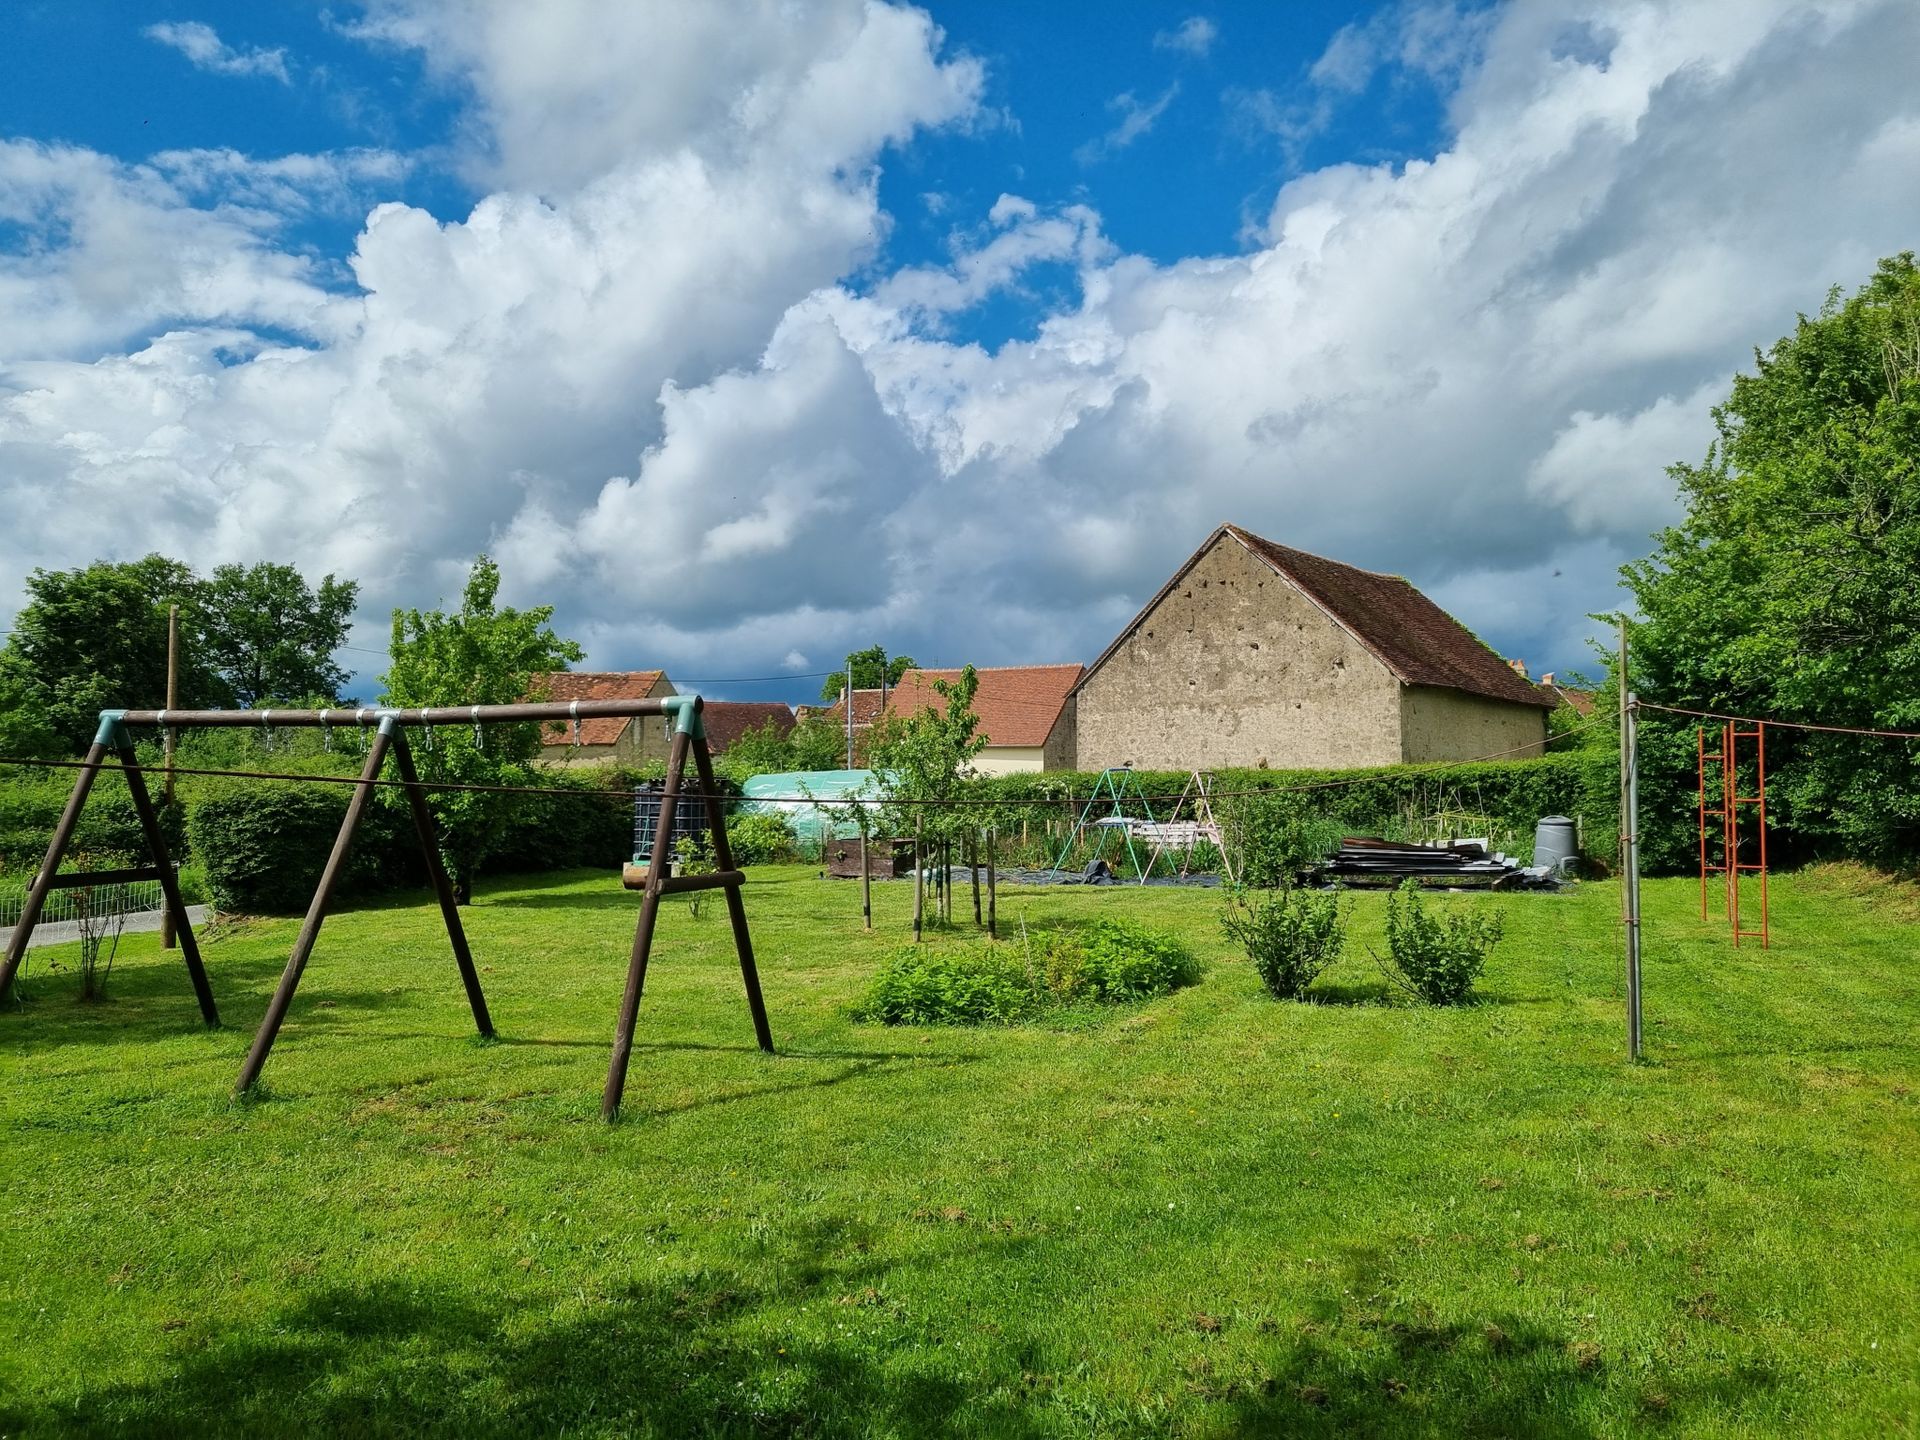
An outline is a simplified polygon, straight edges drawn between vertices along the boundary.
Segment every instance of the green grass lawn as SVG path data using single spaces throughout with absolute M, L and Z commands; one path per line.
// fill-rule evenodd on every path
M 129 940 L 98 1006 L 34 952 L 24 1008 L 0 1012 L 0 1432 L 977 1435 L 1913 1433 L 1920 1395 L 1920 915 L 1843 871 L 1777 881 L 1774 949 L 1733 949 L 1684 881 L 1647 886 L 1647 1064 L 1624 1061 L 1617 887 L 1455 901 L 1504 908 L 1508 928 L 1473 1009 L 1438 1012 L 1390 1002 L 1363 945 L 1380 943 L 1381 897 L 1362 896 L 1348 955 L 1310 1005 L 1273 1003 L 1217 934 L 1217 891 L 1002 889 L 1005 929 L 1119 913 L 1180 932 L 1206 964 L 1202 983 L 1155 1002 L 1010 1029 L 890 1030 L 846 1018 L 881 953 L 906 938 L 911 887 L 876 886 L 877 934 L 860 932 L 857 887 L 791 868 L 754 871 L 747 895 L 779 1055 L 756 1051 L 720 906 L 664 914 L 621 1124 L 602 1124 L 597 1105 L 637 900 L 602 873 L 491 883 L 466 915 L 501 1040 L 477 1042 L 435 910 L 420 895 L 331 918 L 254 1104 L 226 1098 L 297 924 L 249 921 L 205 945 L 227 1029 L 202 1030 L 182 970 L 148 935 Z

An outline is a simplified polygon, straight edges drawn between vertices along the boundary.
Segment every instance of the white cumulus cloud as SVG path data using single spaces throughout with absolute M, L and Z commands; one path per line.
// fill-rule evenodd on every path
M 284 48 L 253 48 L 242 50 L 226 45 L 210 25 L 197 21 L 153 23 L 141 32 L 148 38 L 179 52 L 196 68 L 213 73 L 232 76 L 267 76 L 287 85 L 290 81 Z
M 462 156 L 487 195 L 461 218 L 375 203 L 343 268 L 317 260 L 287 238 L 298 216 L 378 197 L 408 161 L 383 155 L 259 158 L 196 150 L 129 165 L 68 145 L 1 143 L 0 266 L 0 575 L 160 548 L 198 561 L 284 557 L 365 579 L 370 610 L 451 596 L 472 553 L 494 546 L 520 601 L 552 601 L 599 666 L 662 663 L 678 675 L 762 675 L 875 642 L 940 663 L 1089 659 L 1214 523 L 1224 520 L 1424 584 L 1482 634 L 1541 666 L 1578 664 L 1584 613 L 1617 604 L 1613 571 L 1677 512 L 1664 465 L 1701 455 L 1731 373 L 1825 295 L 1912 242 L 1920 200 L 1920 103 L 1909 74 L 1920 12 L 1903 0 L 1756 0 L 1737 6 L 1549 0 L 1473 12 L 1405 5 L 1303 93 L 1350 93 L 1376 54 L 1435 77 L 1449 118 L 1433 154 L 1401 163 L 1333 165 L 1290 178 L 1240 251 L 1158 264 L 1114 245 L 1091 196 L 1003 195 L 985 216 L 958 215 L 947 262 L 876 272 L 887 227 L 876 170 L 923 131 L 983 124 L 984 71 L 918 10 L 852 0 L 814 6 L 717 6 L 466 5 L 383 0 L 357 22 L 369 43 L 415 47 L 466 98 Z M 1073 296 L 997 347 L 953 339 L 969 308 L 1029 289 L 1041 266 Z

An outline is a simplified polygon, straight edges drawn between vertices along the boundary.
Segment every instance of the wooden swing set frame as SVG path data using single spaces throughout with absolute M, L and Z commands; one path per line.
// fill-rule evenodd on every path
M 58 873 L 92 786 L 114 752 L 150 852 L 151 867 L 113 872 L 113 879 L 157 879 L 179 939 L 180 952 L 206 1025 L 219 1026 L 219 1015 L 158 818 L 130 733 L 131 727 L 185 728 L 354 727 L 372 732 L 362 769 L 285 969 L 235 1082 L 236 1096 L 253 1090 L 287 1014 L 376 787 L 397 785 L 404 791 L 476 1027 L 485 1038 L 495 1033 L 438 845 L 438 834 L 404 729 L 437 725 L 474 725 L 535 722 L 578 723 L 587 718 L 669 717 L 672 736 L 658 827 L 643 877 L 635 874 L 627 886 L 643 892 L 602 1103 L 602 1113 L 609 1121 L 619 1113 L 662 895 L 709 889 L 723 889 L 756 1038 L 762 1051 L 774 1051 L 741 894 L 744 874 L 734 865 L 702 719 L 703 700 L 696 694 L 645 700 L 598 700 L 457 707 L 206 711 L 102 711 L 97 734 L 84 760 L 0 963 L 0 996 L 11 986 L 50 891 L 101 882 L 101 875 Z M 690 759 L 707 812 L 717 870 L 703 875 L 670 875 L 674 822 Z M 389 752 L 399 773 L 398 781 L 380 779 Z

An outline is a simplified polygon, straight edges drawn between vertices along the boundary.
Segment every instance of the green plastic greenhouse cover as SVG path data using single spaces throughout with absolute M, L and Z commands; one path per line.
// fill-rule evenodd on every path
M 868 808 L 877 804 L 878 778 L 872 770 L 858 769 L 778 773 L 754 776 L 743 783 L 741 811 L 748 813 L 774 813 L 782 815 L 802 842 L 819 842 L 824 826 L 831 838 L 853 837 L 860 832 L 851 812 L 862 796 Z

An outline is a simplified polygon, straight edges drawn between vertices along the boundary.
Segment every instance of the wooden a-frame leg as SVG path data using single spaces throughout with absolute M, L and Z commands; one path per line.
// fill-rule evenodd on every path
M 15 925 L 4 956 L 0 961 L 0 996 L 4 996 L 12 984 L 42 910 L 56 873 L 77 825 L 78 818 L 100 769 L 107 748 L 104 740 L 96 739 L 86 754 L 41 866 L 27 892 L 19 919 Z
M 661 896 L 661 884 L 667 873 L 680 792 L 690 736 L 676 725 L 670 749 L 666 778 L 654 831 L 653 846 L 623 994 L 603 1097 L 603 1118 L 610 1120 L 617 1116 L 623 1091 Z
M 752 948 L 742 896 L 738 884 L 723 887 L 747 997 L 759 1047 L 771 1054 L 774 1048 Z M 719 796 L 705 739 L 701 736 L 694 739 L 692 747 L 698 775 L 705 800 L 714 847 L 716 868 L 723 873 L 735 870 L 726 827 L 723 802 Z
M 495 1032 L 468 945 L 455 896 L 438 849 L 437 831 L 404 734 L 396 731 L 393 747 L 397 770 L 406 787 L 405 792 L 433 888 L 436 893 L 459 971 L 479 1034 L 491 1038 Z
M 220 1020 L 210 985 L 172 865 L 169 851 L 134 748 L 122 733 L 119 753 L 123 774 L 137 815 L 144 832 L 152 859 L 159 872 L 159 882 L 167 910 L 172 919 L 180 950 L 205 1022 L 210 1027 L 218 1027 Z
M 243 1095 L 255 1085 L 281 1026 L 313 948 L 333 892 L 345 868 L 354 836 L 369 805 L 383 761 L 395 734 L 395 720 L 384 716 L 369 746 L 366 761 L 286 967 L 237 1079 L 234 1093 Z

